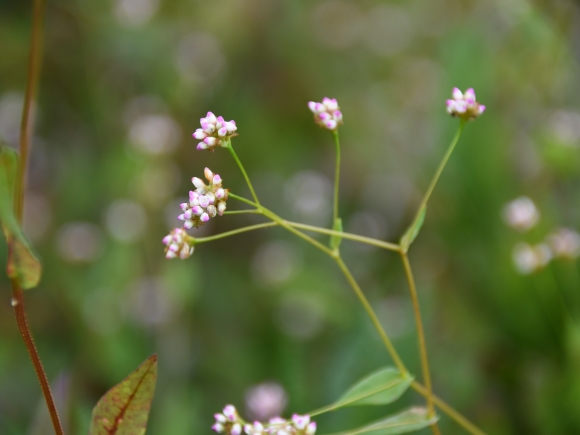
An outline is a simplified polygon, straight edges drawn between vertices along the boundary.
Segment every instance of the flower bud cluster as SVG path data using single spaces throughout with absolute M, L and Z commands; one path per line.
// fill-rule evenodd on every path
M 313 112 L 316 123 L 325 128 L 332 131 L 336 130 L 343 122 L 343 117 L 336 99 L 332 99 L 325 97 L 321 103 L 311 101 L 308 104 L 309 109 Z
M 218 146 L 225 146 L 226 142 L 232 137 L 236 135 L 237 126 L 234 120 L 227 121 L 221 116 L 216 117 L 212 112 L 208 112 L 205 118 L 200 118 L 201 127 L 194 132 L 192 136 L 196 139 L 202 141 L 197 144 L 197 150 L 203 150 L 207 149 L 211 150 Z
M 189 191 L 189 202 L 180 204 L 183 213 L 178 216 L 179 220 L 184 221 L 184 228 L 189 229 L 193 227 L 199 227 L 217 215 L 222 215 L 226 209 L 226 201 L 228 197 L 228 189 L 222 188 L 222 179 L 218 174 L 214 174 L 209 168 L 205 168 L 204 174 L 209 183 L 207 186 L 202 179 L 195 177 L 192 178 L 192 182 L 196 188 L 195 191 Z
M 486 108 L 484 105 L 480 105 L 476 100 L 476 96 L 474 90 L 470 87 L 464 94 L 457 88 L 453 88 L 452 95 L 453 99 L 447 99 L 447 112 L 453 116 L 458 117 L 464 120 L 473 120 L 483 114 Z
M 170 259 L 177 258 L 185 259 L 192 255 L 194 248 L 193 244 L 189 243 L 189 236 L 183 228 L 174 228 L 170 234 L 164 237 L 162 241 L 166 246 L 165 252 L 166 258 Z
M 222 412 L 214 415 L 215 423 L 211 428 L 218 433 L 224 433 L 227 435 L 241 435 L 242 431 L 247 435 L 315 435 L 316 431 L 316 423 L 310 421 L 310 416 L 294 414 L 290 421 L 280 417 L 271 418 L 268 423 L 264 423 L 256 421 L 252 424 L 243 422 L 233 405 L 227 405 Z

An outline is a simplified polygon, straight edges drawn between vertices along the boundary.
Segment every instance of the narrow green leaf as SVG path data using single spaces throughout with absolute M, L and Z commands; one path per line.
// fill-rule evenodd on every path
M 124 380 L 106 393 L 97 404 L 93 411 L 89 435 L 144 435 L 155 388 L 157 375 L 157 355 L 152 355 Z
M 330 246 L 332 250 L 336 249 L 340 246 L 342 239 L 342 237 L 337 235 L 333 235 L 332 237 L 331 235 Z M 342 219 L 341 218 L 337 218 L 334 223 L 333 226 L 333 230 L 342 233 L 343 231 Z
M 7 267 L 7 273 L 9 277 L 17 280 L 23 289 L 28 289 L 37 286 L 41 276 L 42 268 L 37 256 L 18 223 L 13 210 L 13 205 L 14 187 L 17 168 L 17 162 L 18 158 L 16 152 L 5 146 L 1 146 L 0 153 L 0 219 L 3 231 L 8 244 L 12 248 L 9 257 Z
M 387 367 L 373 373 L 364 378 L 357 383 L 340 398 L 333 406 L 334 408 L 359 405 L 379 405 L 391 403 L 397 400 L 409 387 L 413 380 L 413 377 L 404 378 L 398 370 L 391 367 Z
M 426 409 L 421 407 L 414 407 L 405 411 L 360 428 L 354 430 L 341 433 L 341 435 L 356 435 L 360 434 L 371 435 L 394 435 L 408 433 L 417 431 L 427 427 L 439 420 L 437 416 L 428 419 L 428 413 Z
M 426 214 L 426 206 L 423 206 L 420 211 L 416 218 L 400 239 L 400 245 L 403 251 L 406 252 L 417 236 L 424 222 Z

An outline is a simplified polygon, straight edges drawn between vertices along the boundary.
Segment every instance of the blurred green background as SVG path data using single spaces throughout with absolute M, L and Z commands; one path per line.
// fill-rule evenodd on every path
M 571 1 L 487 0 L 376 1 L 368 0 L 172 0 L 53 0 L 47 5 L 44 59 L 26 204 L 26 228 L 46 267 L 40 287 L 26 293 L 30 323 L 50 379 L 54 380 L 69 434 L 86 434 L 91 410 L 99 397 L 153 353 L 159 353 L 159 378 L 148 433 L 178 435 L 209 433 L 213 414 L 230 402 L 248 415 L 262 398 L 248 389 L 266 381 L 282 387 L 289 400 L 284 413 L 305 412 L 329 403 L 361 376 L 391 361 L 336 266 L 321 253 L 280 229 L 268 229 L 198 246 L 189 261 L 164 260 L 161 238 L 177 225 L 178 203 L 187 197 L 191 176 L 201 176 L 206 165 L 220 174 L 231 191 L 250 196 L 227 151 L 197 152 L 191 134 L 208 110 L 237 121 L 239 136 L 233 142 L 264 204 L 290 219 L 329 226 L 334 155 L 332 136 L 315 125 L 305 103 L 327 96 L 338 98 L 346 123 L 340 130 L 343 149 L 340 211 L 348 231 L 394 241 L 401 235 L 459 122 L 444 113 L 452 86 L 473 87 L 488 110 L 481 119 L 469 124 L 431 200 L 425 226 L 411 252 L 425 321 L 435 391 L 490 434 L 580 434 L 580 274 L 577 261 L 553 261 L 539 272 L 524 276 L 513 266 L 512 251 L 518 241 L 537 243 L 557 227 L 580 228 L 580 106 L 579 67 L 580 7 Z M 38 385 L 13 319 L 8 280 L 0 277 L 0 435 L 49 434 Z M 402 267 L 397 255 L 344 241 L 342 251 L 410 369 L 420 377 L 414 322 Z M 26 73 L 31 17 L 31 3 L 0 0 L 0 137 L 16 147 Z M 321 434 L 342 430 L 424 400 L 411 390 L 393 406 L 344 410 L 318 419 Z M 521 195 L 530 196 L 542 215 L 534 230 L 518 234 L 501 220 L 503 205 Z M 192 235 L 210 235 L 260 221 L 256 216 L 218 217 Z M 465 433 L 443 414 L 440 425 L 444 434 Z M 245 208 L 230 199 L 229 210 Z

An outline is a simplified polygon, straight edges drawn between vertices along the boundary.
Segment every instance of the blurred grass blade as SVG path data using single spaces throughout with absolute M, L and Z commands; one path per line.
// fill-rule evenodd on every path
M 342 396 L 333 406 L 333 408 L 361 405 L 379 405 L 391 403 L 397 400 L 409 387 L 413 380 L 413 377 L 404 378 L 398 370 L 392 367 L 387 367 L 369 375 L 361 380 Z
M 41 265 L 31 245 L 28 241 L 16 219 L 13 209 L 13 200 L 15 179 L 17 170 L 17 164 L 18 158 L 16 152 L 6 146 L 0 145 L 0 219 L 5 236 L 10 249 L 7 267 L 7 273 L 9 277 L 17 280 L 23 289 L 29 289 L 37 286 L 40 279 L 42 270 Z
M 418 235 L 421 228 L 424 222 L 426 214 L 426 206 L 423 206 L 420 211 L 416 218 L 412 224 L 403 235 L 400 240 L 400 245 L 403 251 L 403 252 L 407 252 L 410 246 Z
M 417 431 L 427 427 L 437 421 L 439 417 L 428 418 L 428 411 L 424 408 L 418 407 L 414 407 L 395 415 L 365 426 L 351 431 L 342 432 L 341 435 L 356 435 L 360 434 L 371 435 L 392 435 L 408 433 Z
M 155 389 L 157 374 L 157 355 L 152 355 L 124 380 L 106 393 L 97 404 L 93 411 L 89 435 L 143 435 L 146 430 L 146 426 Z
M 334 250 L 335 249 L 336 249 L 340 246 L 342 239 L 342 237 L 336 235 L 332 235 L 334 236 L 331 236 L 330 244 L 330 248 Z M 342 219 L 341 218 L 337 218 L 333 226 L 333 230 L 342 233 L 343 231 Z

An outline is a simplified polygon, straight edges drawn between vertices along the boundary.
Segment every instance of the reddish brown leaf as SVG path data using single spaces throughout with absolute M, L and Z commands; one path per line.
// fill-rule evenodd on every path
M 153 355 L 148 359 L 124 380 L 106 393 L 97 404 L 93 411 L 92 420 L 89 435 L 141 435 L 145 433 L 149 413 L 154 393 L 157 375 L 157 356 Z

